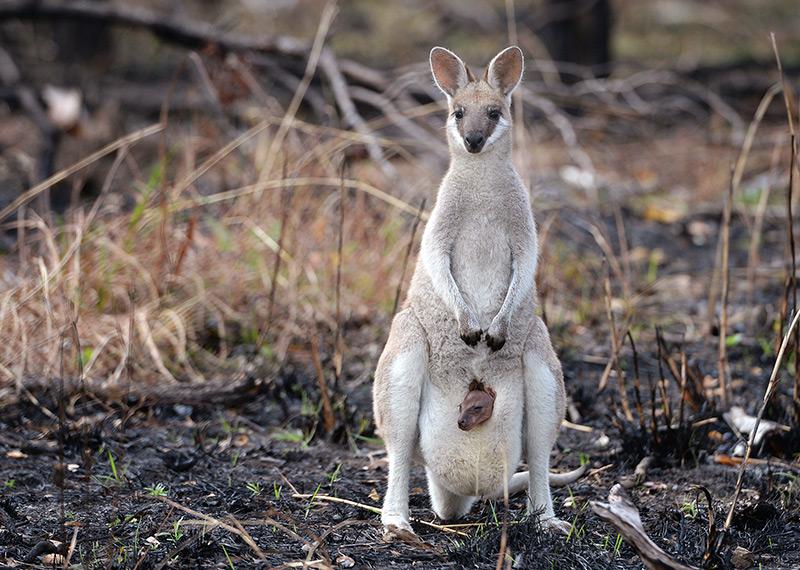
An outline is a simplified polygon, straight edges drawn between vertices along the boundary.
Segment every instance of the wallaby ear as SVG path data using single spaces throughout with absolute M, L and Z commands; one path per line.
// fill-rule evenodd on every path
M 496 56 L 492 60 L 487 68 L 483 79 L 493 87 L 499 90 L 506 96 L 510 95 L 519 83 L 522 77 L 524 66 L 523 54 L 520 48 L 516 46 L 511 46 L 502 51 Z
M 449 97 L 453 97 L 457 90 L 465 86 L 470 80 L 471 73 L 469 72 L 461 59 L 452 52 L 442 47 L 434 47 L 430 53 L 430 65 L 433 77 L 435 82 L 441 91 Z

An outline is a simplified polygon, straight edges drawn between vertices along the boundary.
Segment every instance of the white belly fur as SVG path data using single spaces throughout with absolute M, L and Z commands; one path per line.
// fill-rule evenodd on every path
M 520 371 L 485 380 L 497 392 L 492 417 L 485 423 L 468 432 L 457 429 L 458 407 L 466 394 L 460 390 L 444 389 L 429 382 L 424 387 L 421 404 L 419 424 L 420 428 L 420 450 L 424 463 L 435 475 L 438 481 L 452 492 L 464 496 L 478 496 L 492 494 L 500 490 L 515 471 L 521 460 L 523 417 L 523 382 Z

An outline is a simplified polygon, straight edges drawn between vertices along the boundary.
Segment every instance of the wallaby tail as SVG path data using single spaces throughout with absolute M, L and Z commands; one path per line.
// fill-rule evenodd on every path
M 565 473 L 549 473 L 549 482 L 552 487 L 560 487 L 568 485 L 578 480 L 588 469 L 588 464 L 585 464 L 580 467 L 572 471 Z M 509 483 L 509 494 L 511 495 L 528 490 L 529 475 L 528 471 L 514 473 Z
M 558 487 L 564 486 L 572 483 L 576 481 L 585 474 L 588 469 L 588 463 L 587 463 L 572 471 L 565 473 L 549 473 L 549 481 L 551 486 Z

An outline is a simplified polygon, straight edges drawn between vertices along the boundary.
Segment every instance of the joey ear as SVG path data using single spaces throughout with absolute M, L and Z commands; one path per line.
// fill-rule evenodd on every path
M 441 91 L 446 94 L 448 98 L 453 97 L 457 90 L 465 86 L 470 80 L 471 73 L 469 72 L 461 59 L 452 52 L 442 47 L 434 47 L 430 53 L 430 65 L 433 77 L 435 82 Z
M 502 51 L 496 56 L 492 60 L 487 68 L 483 79 L 493 87 L 501 91 L 503 95 L 509 96 L 519 83 L 522 77 L 524 66 L 524 61 L 523 54 L 520 48 L 516 46 L 511 46 Z

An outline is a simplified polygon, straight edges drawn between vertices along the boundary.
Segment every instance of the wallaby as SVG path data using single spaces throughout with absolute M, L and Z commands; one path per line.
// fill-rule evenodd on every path
M 420 457 L 425 467 L 433 511 L 443 520 L 461 517 L 468 512 L 477 496 L 500 497 L 507 488 L 511 493 L 527 489 L 529 511 L 540 512 L 543 524 L 563 528 L 563 523 L 555 519 L 549 485 L 573 482 L 584 470 L 562 475 L 549 475 L 549 456 L 565 412 L 565 394 L 561 368 L 544 323 L 535 315 L 536 297 L 534 278 L 537 262 L 537 237 L 528 192 L 512 164 L 511 95 L 523 75 L 523 56 L 519 47 L 509 47 L 493 58 L 481 80 L 477 78 L 453 52 L 437 46 L 429 55 L 434 81 L 447 98 L 449 114 L 446 129 L 451 159 L 422 238 L 420 253 L 404 307 L 395 317 L 376 371 L 373 398 L 375 420 L 386 446 L 389 465 L 388 484 L 381 513 L 387 539 L 413 532 L 409 522 L 408 497 L 411 460 Z M 491 419 L 467 432 L 458 428 L 459 404 L 474 378 L 481 378 L 495 394 Z M 522 458 L 524 444 L 529 472 L 514 473 Z
M 459 413 L 457 424 L 460 430 L 469 431 L 484 423 L 490 419 L 493 413 L 494 400 L 496 395 L 492 388 L 477 380 L 473 380 L 468 387 L 468 392 L 458 409 Z

